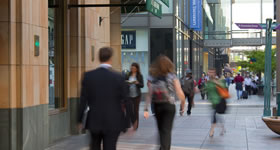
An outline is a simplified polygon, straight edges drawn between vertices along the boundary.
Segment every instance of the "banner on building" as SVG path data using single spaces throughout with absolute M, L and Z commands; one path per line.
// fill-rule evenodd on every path
M 190 10 L 189 8 L 190 12 L 190 28 L 197 31 L 201 31 L 202 29 L 202 0 L 190 0 Z
M 278 19 L 277 18 L 277 0 L 274 0 L 274 20 Z M 280 7 L 279 5 L 278 7 Z
M 136 31 L 122 31 L 121 35 L 121 39 L 122 49 L 136 49 Z

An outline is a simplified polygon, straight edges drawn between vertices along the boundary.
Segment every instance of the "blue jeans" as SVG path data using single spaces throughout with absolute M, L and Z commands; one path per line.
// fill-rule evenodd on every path
M 237 98 L 240 99 L 242 94 L 242 90 L 237 90 Z

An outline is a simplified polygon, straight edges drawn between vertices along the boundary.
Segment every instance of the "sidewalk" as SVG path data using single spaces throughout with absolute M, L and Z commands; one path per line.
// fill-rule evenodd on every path
M 196 106 L 193 108 L 191 116 L 179 116 L 178 111 L 174 123 L 172 139 L 172 150 L 266 150 L 279 150 L 280 144 L 280 136 L 274 133 L 268 129 L 261 119 L 263 112 L 263 99 L 251 96 L 248 100 L 237 100 L 233 98 L 229 100 L 230 105 L 227 114 L 223 116 L 225 119 L 226 134 L 222 136 L 219 134 L 221 130 L 217 129 L 216 130 L 213 138 L 209 137 L 209 132 L 211 124 L 211 120 L 210 118 L 212 111 L 210 106 L 206 100 L 202 100 L 196 99 Z M 158 135 L 154 116 L 146 120 L 143 117 L 143 102 L 140 109 L 140 124 L 137 132 L 130 131 L 120 137 L 118 144 L 118 150 L 157 150 L 157 135 Z M 77 136 L 73 136 L 66 138 L 51 146 L 46 150 L 88 150 L 88 141 L 89 137 L 86 135 L 79 135 Z
M 235 85 L 230 85 L 229 90 L 231 97 L 231 98 L 227 100 L 227 104 L 231 106 L 237 106 L 250 107 L 248 106 L 255 107 L 263 107 L 264 105 L 264 96 L 252 95 L 247 99 L 243 99 L 237 100 L 237 96 L 236 92 Z M 195 104 L 202 105 L 210 105 L 210 102 L 207 100 L 202 100 L 199 92 L 195 96 L 194 101 L 195 99 Z M 271 104 L 272 107 L 276 106 L 276 97 L 272 97 Z

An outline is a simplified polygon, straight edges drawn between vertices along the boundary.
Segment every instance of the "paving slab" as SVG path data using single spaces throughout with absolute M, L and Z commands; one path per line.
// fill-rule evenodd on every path
M 212 110 L 210 104 L 205 104 L 206 100 L 197 100 L 198 101 L 193 109 L 191 116 L 183 115 L 185 116 L 180 116 L 178 110 L 176 116 L 173 127 L 172 138 L 172 146 L 171 150 L 280 150 L 280 136 L 271 131 L 262 120 L 263 106 L 262 104 L 255 101 L 264 101 L 260 98 L 257 100 L 248 99 L 248 101 L 252 101 L 250 105 L 244 105 L 242 101 L 232 100 L 237 105 L 229 105 L 227 113 L 224 115 L 219 115 L 224 121 L 226 129 L 226 133 L 222 136 L 220 134 L 221 129 L 217 128 L 215 131 L 214 137 L 209 137 L 209 133 L 211 125 L 211 120 Z M 122 134 L 118 142 L 118 150 L 154 150 L 158 149 L 158 135 L 155 118 L 153 116 L 148 119 L 144 119 L 143 114 L 143 110 L 144 102 L 141 103 L 140 114 L 139 129 L 135 132 L 131 130 L 125 134 Z M 89 136 L 87 135 L 80 135 L 76 136 L 71 136 L 59 141 L 51 146 L 46 150 L 88 150 Z M 199 104 L 202 101 L 203 104 Z

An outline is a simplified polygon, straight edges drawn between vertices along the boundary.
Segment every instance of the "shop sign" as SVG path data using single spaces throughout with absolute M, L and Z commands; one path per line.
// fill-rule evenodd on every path
M 121 38 L 122 49 L 136 49 L 136 31 L 122 31 Z
M 160 0 L 168 7 L 169 7 L 169 0 Z
M 158 2 L 155 0 L 146 0 L 146 7 L 147 11 L 160 18 L 161 18 L 162 14 L 162 5 Z
M 197 31 L 201 31 L 202 29 L 202 0 L 190 0 L 190 28 L 191 28 Z
M 237 26 L 241 29 L 266 29 L 266 24 L 251 23 L 236 23 Z M 280 24 L 276 23 L 273 23 L 271 26 L 273 30 L 279 30 L 280 28 Z

